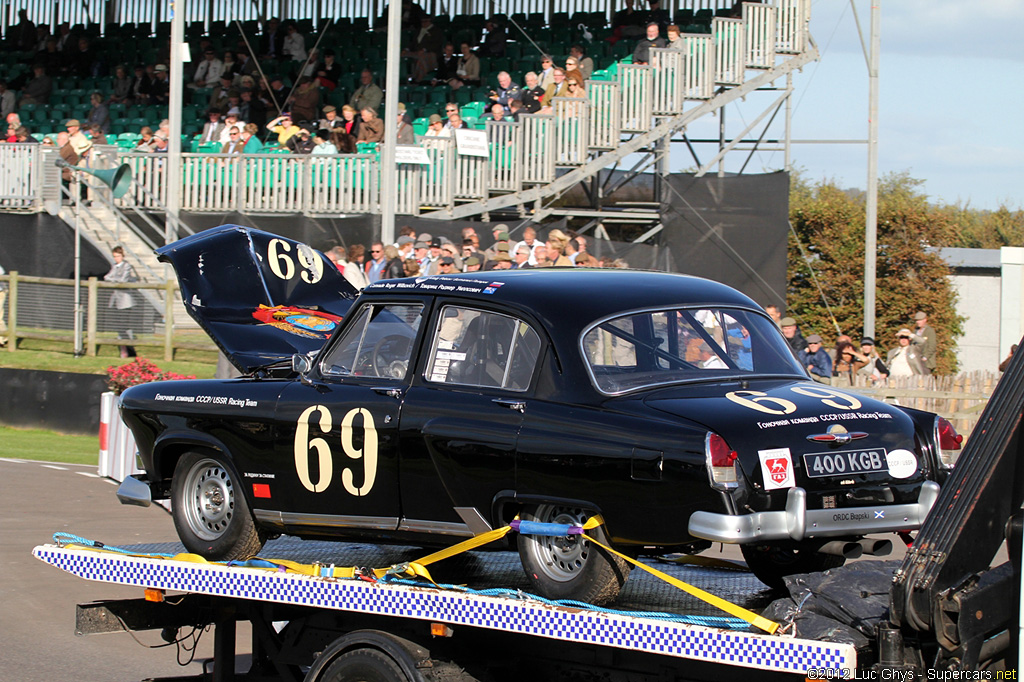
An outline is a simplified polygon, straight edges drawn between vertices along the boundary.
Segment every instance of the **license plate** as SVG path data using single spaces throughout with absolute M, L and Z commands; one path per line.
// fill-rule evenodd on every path
M 813 478 L 888 471 L 888 467 L 885 450 L 879 448 L 853 451 L 810 453 L 803 455 L 804 465 L 806 475 Z

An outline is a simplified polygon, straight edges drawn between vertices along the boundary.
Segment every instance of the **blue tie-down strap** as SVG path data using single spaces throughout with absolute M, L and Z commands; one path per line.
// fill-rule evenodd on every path
M 534 535 L 558 537 L 563 537 L 571 535 L 583 535 L 583 528 L 577 525 L 549 523 L 515 520 L 508 524 L 517 532 L 524 535 Z

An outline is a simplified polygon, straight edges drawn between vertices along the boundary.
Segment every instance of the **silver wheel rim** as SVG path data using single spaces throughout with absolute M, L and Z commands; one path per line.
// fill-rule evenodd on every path
M 234 496 L 233 485 L 230 474 L 220 463 L 211 459 L 203 459 L 195 464 L 188 472 L 183 488 L 185 517 L 189 530 L 196 536 L 205 541 L 213 541 L 219 539 L 227 529 L 233 517 L 234 509 Z
M 577 535 L 559 537 L 543 536 L 526 536 L 527 550 L 531 555 L 538 570 L 547 579 L 558 582 L 567 582 L 579 577 L 586 565 L 592 550 L 591 543 Z M 589 516 L 585 510 L 577 508 L 558 507 L 551 505 L 541 505 L 537 508 L 536 517 L 537 522 L 561 524 L 582 525 Z

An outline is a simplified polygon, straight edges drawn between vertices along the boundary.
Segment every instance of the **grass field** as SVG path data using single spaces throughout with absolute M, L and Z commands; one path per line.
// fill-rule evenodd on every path
M 25 429 L 0 426 L 0 457 L 7 458 L 38 460 L 77 464 L 98 464 L 98 436 L 67 435 L 38 429 Z M 28 339 L 22 339 L 16 352 L 0 349 L 0 368 L 30 369 L 104 375 L 108 366 L 117 366 L 130 362 L 116 355 L 116 347 L 110 347 L 107 352 L 95 357 L 74 357 L 71 347 L 67 344 Z M 176 361 L 166 362 L 159 355 L 147 357 L 163 370 L 205 378 L 212 378 L 216 368 L 216 354 L 200 351 L 179 351 Z
M 24 429 L 0 426 L 0 457 L 5 458 L 49 461 L 76 464 L 98 464 L 98 436 L 67 435 L 38 429 Z
M 6 349 L 0 349 L 0 367 L 82 373 L 87 374 L 105 374 L 108 366 L 125 364 L 130 360 L 120 358 L 115 346 L 101 347 L 101 354 L 94 357 L 74 357 L 71 344 L 22 338 L 16 352 L 10 352 Z M 156 363 L 162 370 L 187 375 L 194 375 L 198 378 L 212 378 L 216 368 L 216 354 L 203 351 L 178 351 L 175 361 L 164 361 L 160 349 L 149 349 L 155 352 L 151 354 L 141 353 L 146 358 Z

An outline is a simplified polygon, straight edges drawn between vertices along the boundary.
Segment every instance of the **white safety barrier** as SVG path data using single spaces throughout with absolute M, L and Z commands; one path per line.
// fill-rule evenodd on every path
M 777 32 L 776 21 L 776 8 L 772 6 L 758 3 L 742 3 L 742 13 L 745 30 L 745 53 L 746 67 L 753 69 L 767 69 L 773 67 L 775 62 Z
M 682 50 L 670 49 L 650 48 L 650 54 L 653 76 L 653 98 L 652 111 L 655 116 L 676 115 L 682 111 L 683 105 L 684 54 Z
M 517 192 L 521 190 L 522 176 L 521 151 L 521 124 L 509 122 L 500 122 L 488 121 L 486 129 L 490 151 L 489 189 L 498 192 Z
M 614 81 L 603 81 L 587 80 L 586 85 L 586 93 L 590 104 L 590 127 L 589 144 L 591 149 L 608 150 L 614 149 L 619 145 L 621 136 L 620 129 L 621 97 L 618 83 Z
M 745 71 L 745 33 L 743 20 L 717 17 L 712 20 L 712 32 L 715 43 L 715 56 L 716 64 L 715 77 L 716 83 L 723 85 L 739 85 L 743 83 Z
M 137 449 L 133 434 L 121 419 L 117 406 L 117 396 L 112 392 L 105 392 L 101 396 L 99 436 L 99 458 L 98 475 L 121 482 L 130 475 L 141 471 L 137 466 Z
M 555 178 L 554 139 L 554 116 L 546 114 L 520 115 L 519 119 L 524 127 L 523 139 L 524 143 L 523 162 L 524 167 L 523 182 L 530 184 L 544 184 L 552 182 Z

